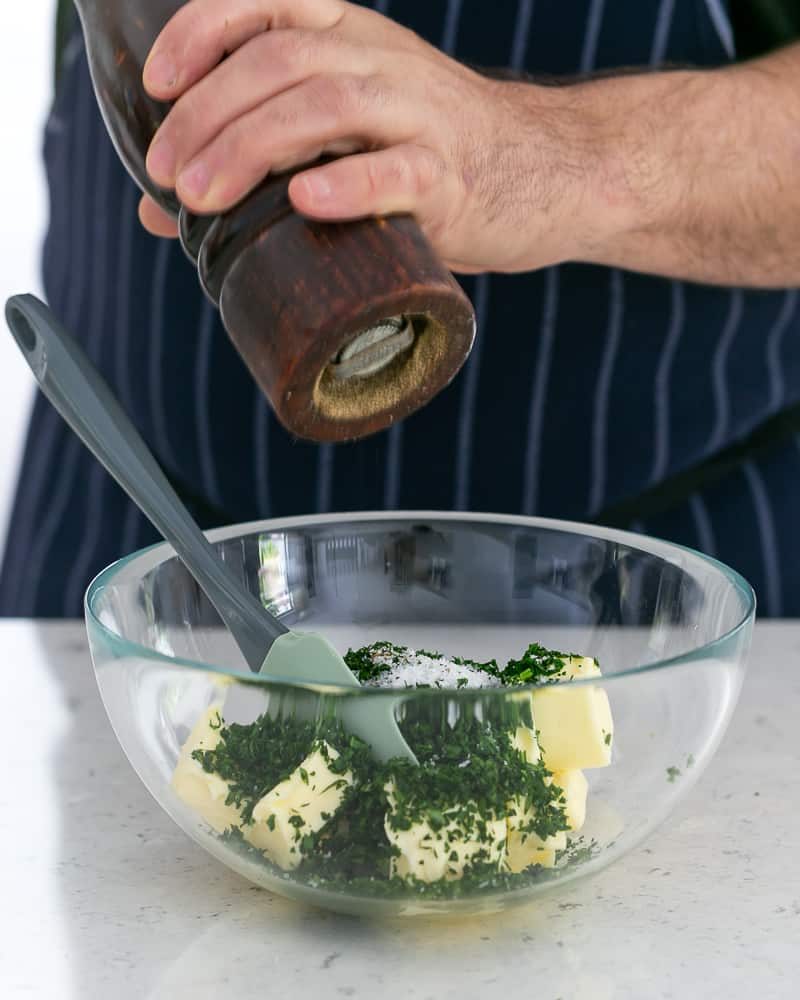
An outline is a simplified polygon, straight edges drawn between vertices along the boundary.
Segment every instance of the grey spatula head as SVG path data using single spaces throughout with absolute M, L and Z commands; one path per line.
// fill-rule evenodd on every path
M 241 650 L 251 670 L 273 680 L 290 683 L 360 687 L 359 683 L 340 655 L 322 635 L 292 632 L 268 612 L 231 572 L 185 509 L 154 457 L 93 364 L 46 305 L 31 295 L 11 297 L 6 304 L 6 320 L 44 395 L 93 454 L 165 538 L 208 597 Z M 416 761 L 399 730 L 388 699 L 342 698 L 340 717 L 350 731 L 370 744 L 377 758 L 384 760 L 399 756 Z

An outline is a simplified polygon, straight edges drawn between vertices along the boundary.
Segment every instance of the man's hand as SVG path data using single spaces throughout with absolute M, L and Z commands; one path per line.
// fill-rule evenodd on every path
M 269 173 L 314 162 L 323 152 L 341 155 L 332 163 L 302 171 L 291 181 L 290 196 L 298 212 L 323 221 L 402 212 L 414 214 L 449 268 L 462 272 L 531 270 L 573 259 L 698 281 L 768 288 L 800 284 L 800 44 L 749 63 L 711 70 L 631 73 L 559 87 L 490 79 L 454 61 L 394 21 L 341 0 L 190 0 L 170 21 L 155 44 L 143 76 L 152 96 L 175 103 L 149 151 L 148 170 L 158 185 L 176 189 L 179 199 L 198 214 L 230 209 Z M 140 215 L 151 232 L 174 236 L 175 225 L 146 198 Z
M 347 154 L 329 164 L 299 173 L 292 181 L 289 194 L 298 212 L 320 220 L 340 220 L 402 212 L 413 213 L 447 264 L 457 271 L 519 271 L 580 255 L 583 246 L 572 238 L 577 232 L 576 174 L 589 177 L 593 151 L 581 151 L 581 162 L 565 162 L 564 144 L 554 140 L 558 130 L 567 135 L 570 115 L 563 111 L 558 122 L 535 99 L 541 88 L 524 88 L 524 100 L 513 85 L 486 78 L 453 60 L 391 20 L 341 0 L 192 0 L 174 16 L 155 44 L 143 76 L 150 95 L 175 104 L 151 145 L 146 167 L 157 184 L 172 189 L 189 209 L 199 214 L 225 211 L 251 191 L 267 174 L 314 162 L 322 153 Z M 160 235 L 175 235 L 175 225 L 147 198 L 140 213 L 147 228 Z

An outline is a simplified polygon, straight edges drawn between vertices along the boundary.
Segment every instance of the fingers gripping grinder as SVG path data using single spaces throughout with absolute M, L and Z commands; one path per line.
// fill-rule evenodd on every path
M 475 335 L 475 316 L 469 300 L 436 255 L 413 218 L 402 215 L 338 224 L 312 222 L 295 213 L 287 195 L 292 172 L 271 176 L 232 210 L 217 216 L 191 216 L 172 194 L 156 188 L 144 169 L 147 149 L 170 106 L 149 99 L 142 84 L 143 65 L 160 30 L 182 5 L 181 0 L 76 0 L 85 36 L 94 87 L 104 120 L 120 157 L 137 184 L 178 220 L 182 245 L 197 266 L 201 286 L 220 312 L 226 331 L 283 425 L 295 436 L 321 442 L 353 440 L 380 431 L 421 408 L 453 379 L 469 355 Z

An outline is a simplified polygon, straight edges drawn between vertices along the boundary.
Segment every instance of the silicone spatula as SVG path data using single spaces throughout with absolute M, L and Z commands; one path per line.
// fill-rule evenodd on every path
M 326 685 L 354 688 L 361 686 L 336 649 L 320 634 L 290 631 L 247 590 L 217 554 L 177 496 L 158 463 L 89 358 L 43 302 L 30 295 L 14 296 L 6 304 L 6 320 L 42 391 L 61 416 L 165 538 L 212 603 L 240 649 L 251 670 L 279 683 Z M 370 698 L 340 698 L 340 717 L 348 730 L 364 740 L 379 760 L 401 757 L 417 762 L 401 734 L 394 717 L 392 697 Z

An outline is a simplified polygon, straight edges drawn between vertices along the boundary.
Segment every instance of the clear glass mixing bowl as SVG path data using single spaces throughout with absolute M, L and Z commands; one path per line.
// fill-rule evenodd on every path
M 349 699 L 372 699 L 378 710 L 390 704 L 406 733 L 428 733 L 442 751 L 457 734 L 473 733 L 477 758 L 486 732 L 515 732 L 520 725 L 536 728 L 530 706 L 542 686 L 453 689 L 301 689 L 271 683 L 251 673 L 205 596 L 165 544 L 134 554 L 103 571 L 87 591 L 86 622 L 99 688 L 116 735 L 141 780 L 171 817 L 212 855 L 256 884 L 290 897 L 344 912 L 385 916 L 491 912 L 592 873 L 624 855 L 661 823 L 702 773 L 720 743 L 739 695 L 755 612 L 754 594 L 743 578 L 713 559 L 671 544 L 610 529 L 514 516 L 401 512 L 295 518 L 229 527 L 209 533 L 224 560 L 287 626 L 326 634 L 342 652 L 380 640 L 479 660 L 516 658 L 531 642 L 598 658 L 603 676 L 568 682 L 575 698 L 583 687 L 607 699 L 615 725 L 609 765 L 583 771 L 588 782 L 586 818 L 581 832 L 566 834 L 549 861 L 512 874 L 504 870 L 502 843 L 492 857 L 491 871 L 437 881 L 393 877 L 386 838 L 365 862 L 364 850 L 351 850 L 346 837 L 363 821 L 380 841 L 383 816 L 368 818 L 381 789 L 350 786 L 322 834 L 297 847 L 303 864 L 286 867 L 226 826 L 225 786 L 201 790 L 215 799 L 213 821 L 172 781 L 190 734 L 212 707 L 227 725 L 297 721 L 298 755 L 310 753 Z M 196 779 L 203 766 L 191 757 Z

